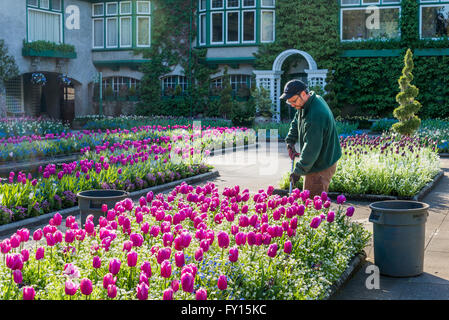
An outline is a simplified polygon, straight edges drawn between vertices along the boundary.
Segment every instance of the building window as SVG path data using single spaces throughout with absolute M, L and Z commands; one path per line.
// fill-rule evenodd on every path
M 274 40 L 274 35 L 275 27 L 274 22 L 275 24 L 274 17 L 274 11 L 267 11 L 263 10 L 262 13 L 261 20 L 262 18 L 261 27 L 261 41 L 264 42 L 273 42 Z
M 199 14 L 198 23 L 198 45 L 218 45 L 253 44 L 264 42 L 274 42 L 275 38 L 275 10 L 273 10 L 275 4 L 275 0 L 238 0 L 210 0 L 208 8 L 201 7 L 200 1 L 200 12 L 207 10 L 207 15 Z M 205 36 L 204 24 L 209 26 L 208 34 Z
M 151 45 L 151 1 L 121 1 L 119 2 L 110 2 L 96 3 L 92 4 L 93 28 L 93 49 L 118 48 L 147 47 Z
M 171 96 L 175 95 L 177 90 L 181 90 L 181 94 L 185 93 L 187 91 L 188 87 L 187 77 L 185 76 L 178 75 L 174 75 L 172 76 L 167 76 L 163 78 L 162 79 L 162 95 L 165 96 Z M 178 85 L 180 89 L 176 89 L 178 88 Z
M 234 95 L 237 95 L 240 89 L 247 88 L 249 88 L 248 89 L 252 87 L 252 77 L 249 75 L 236 74 L 238 75 L 229 75 L 229 79 L 232 90 Z M 216 96 L 220 95 L 220 93 L 223 88 L 223 77 L 218 77 L 216 78 L 215 78 L 210 81 L 211 95 Z
M 212 18 L 212 22 L 211 26 L 212 30 L 212 37 L 211 42 L 214 43 L 223 43 L 223 13 L 221 12 L 215 12 L 211 13 Z
M 206 1 L 208 0 L 199 0 L 199 10 L 202 11 L 206 10 Z
M 96 48 L 103 48 L 104 46 L 104 26 L 103 28 L 104 23 L 104 19 L 100 18 L 102 19 L 93 19 L 93 47 Z
M 207 26 L 206 21 L 206 14 L 202 14 L 200 15 L 199 26 L 199 40 L 200 44 L 205 44 L 206 42 L 206 30 Z
M 400 6 L 391 5 L 399 3 L 399 0 L 382 0 L 382 4 L 379 0 L 341 0 L 340 29 L 341 41 L 355 41 L 376 39 L 381 40 L 397 39 L 400 38 Z M 358 6 L 356 7 L 348 8 L 351 6 Z
M 423 39 L 439 39 L 445 37 L 449 37 L 449 3 L 443 3 L 435 5 L 420 5 L 420 37 Z
M 240 26 L 239 19 L 239 12 L 237 11 L 228 11 L 227 14 L 227 24 L 226 22 L 227 30 L 227 35 L 226 42 L 229 43 L 238 43 L 239 41 L 239 34 Z
M 61 0 L 39 0 L 27 0 L 27 7 L 28 23 L 27 36 L 28 42 L 39 41 L 47 41 L 55 43 L 63 43 L 62 23 L 63 19 L 63 15 L 61 11 Z
M 110 77 L 103 79 L 103 88 L 105 89 L 109 87 L 111 88 L 114 94 L 115 95 L 119 95 L 121 90 L 128 90 L 131 88 L 135 88 L 133 89 L 138 90 L 140 85 L 140 80 L 134 79 L 135 78 L 123 77 Z

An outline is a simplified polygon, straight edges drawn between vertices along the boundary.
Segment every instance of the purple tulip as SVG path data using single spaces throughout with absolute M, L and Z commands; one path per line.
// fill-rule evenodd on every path
M 137 285 L 136 290 L 137 294 L 137 298 L 140 300 L 146 300 L 148 299 L 148 295 L 149 287 L 146 283 L 139 283 L 141 284 Z
M 23 278 L 22 273 L 20 270 L 14 270 L 13 273 L 13 278 L 15 283 L 17 284 L 21 284 L 23 282 Z
M 321 222 L 321 217 L 314 217 L 311 222 L 310 225 L 310 227 L 315 229 L 318 228 Z
M 163 295 L 163 300 L 173 300 L 173 295 L 174 293 L 172 288 L 168 288 L 164 290 Z
M 205 289 L 201 288 L 200 289 L 196 291 L 196 300 L 207 300 L 207 291 Z
M 343 195 L 339 195 L 337 198 L 337 204 L 344 204 L 342 203 L 346 202 L 346 197 Z
M 93 268 L 97 269 L 101 267 L 101 258 L 98 256 L 94 256 L 93 259 L 93 264 L 92 262 Z
M 169 278 L 171 276 L 172 272 L 172 266 L 169 260 L 164 260 L 161 265 L 161 276 L 165 278 Z
M 79 285 L 76 284 L 69 279 L 65 283 L 65 291 L 66 295 L 72 296 L 75 295 L 78 289 Z
M 144 261 L 141 266 L 141 271 L 145 272 L 145 273 L 149 279 L 152 275 L 152 272 L 151 265 L 149 261 Z
M 109 265 L 109 272 L 113 274 L 114 275 L 118 274 L 120 270 L 121 262 L 119 259 L 114 258 L 110 260 Z
M 127 262 L 129 267 L 135 267 L 137 264 L 138 256 L 137 252 L 133 251 L 129 251 L 127 255 Z
M 234 247 L 229 250 L 229 261 L 234 263 L 235 262 L 238 260 L 238 248 L 236 247 Z
M 82 294 L 87 296 L 91 294 L 93 290 L 92 281 L 87 278 L 83 278 L 80 283 L 80 290 Z
M 23 287 L 22 290 L 23 296 L 23 300 L 34 300 L 35 295 L 35 291 L 33 287 Z
M 103 288 L 106 289 L 111 285 L 115 285 L 117 279 L 112 273 L 108 273 L 104 276 L 103 281 Z
M 218 279 L 217 284 L 218 289 L 222 291 L 227 289 L 227 279 L 225 275 L 220 275 Z
M 191 293 L 193 292 L 194 282 L 194 277 L 191 273 L 187 272 L 181 275 L 181 282 L 182 290 L 185 292 Z
M 108 284 L 107 290 L 107 294 L 109 298 L 114 299 L 117 295 L 117 288 L 114 284 L 110 284 L 109 286 Z
M 335 217 L 335 212 L 331 211 L 329 211 L 327 215 L 327 222 L 332 223 L 334 221 Z
M 284 252 L 288 254 L 290 254 L 292 251 L 292 245 L 291 240 L 290 242 L 289 240 L 285 242 L 284 245 Z
M 219 247 L 223 249 L 228 247 L 230 242 L 229 236 L 226 232 L 222 231 L 220 231 L 217 236 L 218 242 Z
M 274 243 L 270 245 L 267 253 L 269 257 L 273 258 L 275 257 L 277 253 L 278 247 L 276 243 Z
M 351 217 L 353 216 L 355 209 L 353 206 L 351 206 L 347 208 L 346 212 L 346 216 Z

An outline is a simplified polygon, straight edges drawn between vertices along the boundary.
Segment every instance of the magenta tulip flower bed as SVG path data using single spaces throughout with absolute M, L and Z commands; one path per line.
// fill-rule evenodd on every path
M 168 196 L 148 194 L 135 205 L 129 198 L 117 203 L 114 208 L 104 208 L 105 215 L 96 226 L 88 216 L 83 227 L 70 215 L 64 222 L 58 213 L 50 221 L 48 225 L 32 234 L 26 229 L 19 229 L 14 235 L 0 243 L 1 254 L 0 271 L 0 299 L 54 299 L 58 300 L 81 299 L 167 299 L 199 300 L 206 299 L 322 299 L 328 296 L 331 285 L 340 278 L 352 257 L 363 250 L 370 236 L 360 224 L 349 221 L 355 208 L 344 206 L 344 197 L 340 195 L 333 211 L 326 194 L 308 200 L 308 192 L 295 189 L 290 197 L 272 196 L 273 186 L 252 196 L 237 186 L 225 189 L 221 196 L 213 183 L 195 188 L 184 183 L 178 186 Z

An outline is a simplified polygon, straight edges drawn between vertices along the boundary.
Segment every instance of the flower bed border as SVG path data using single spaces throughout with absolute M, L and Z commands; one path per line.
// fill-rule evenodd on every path
M 335 283 L 331 285 L 330 291 L 327 297 L 322 300 L 331 300 L 335 294 L 341 290 L 348 281 L 359 269 L 365 262 L 367 257 L 367 253 L 364 250 L 352 258 L 347 267 L 340 277 Z
M 0 236 L 5 236 L 10 234 L 21 228 L 28 228 L 44 224 L 52 218 L 56 212 L 59 212 L 63 218 L 64 218 L 70 215 L 77 215 L 81 213 L 78 205 L 73 207 L 56 211 L 35 217 L 25 219 L 0 226 Z M 213 171 L 178 180 L 144 189 L 136 191 L 130 193 L 130 198 L 133 200 L 146 195 L 149 191 L 153 191 L 155 193 L 160 193 L 175 187 L 183 182 L 190 184 L 193 184 L 205 181 L 219 176 L 218 170 L 213 170 Z
M 444 171 L 440 170 L 438 174 L 427 184 L 420 190 L 420 192 L 412 197 L 392 196 L 386 195 L 364 194 L 347 194 L 340 192 L 328 192 L 328 196 L 332 199 L 336 199 L 337 195 L 344 194 L 346 199 L 350 200 L 361 201 L 373 201 L 396 200 L 404 200 L 421 201 L 436 185 L 441 179 L 444 175 Z M 288 195 L 288 190 L 280 189 L 275 189 L 272 194 L 277 194 L 281 196 Z

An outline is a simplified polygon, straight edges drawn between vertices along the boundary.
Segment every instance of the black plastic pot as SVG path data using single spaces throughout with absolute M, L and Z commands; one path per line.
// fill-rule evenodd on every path
M 102 211 L 102 205 L 105 204 L 107 205 L 109 209 L 113 208 L 117 202 L 121 201 L 128 197 L 129 197 L 129 193 L 125 191 L 121 190 L 89 190 L 77 193 L 78 200 L 81 216 L 81 223 L 83 227 L 86 219 L 89 214 L 92 214 L 94 217 L 94 223 L 97 224 L 100 217 L 106 215 Z

